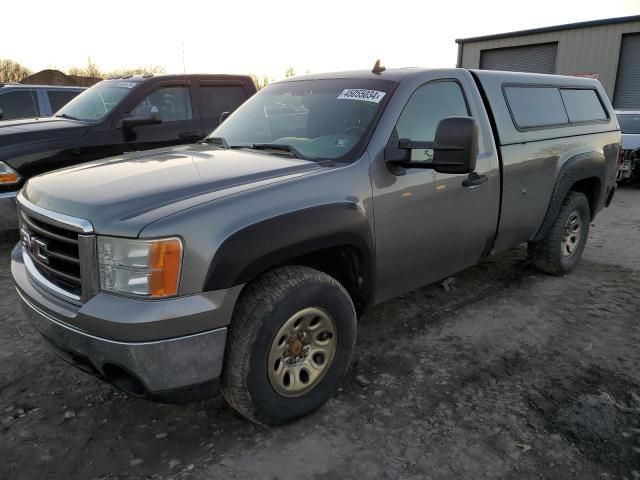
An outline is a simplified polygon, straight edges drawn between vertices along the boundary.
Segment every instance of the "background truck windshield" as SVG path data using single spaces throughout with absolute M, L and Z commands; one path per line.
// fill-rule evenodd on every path
M 223 138 L 230 147 L 251 147 L 258 144 L 270 144 L 293 147 L 303 158 L 316 160 L 327 159 L 354 160 L 390 96 L 394 82 L 384 80 L 342 79 L 304 80 L 279 83 L 268 86 L 245 103 L 210 135 L 216 138 Z
M 617 117 L 623 134 L 640 134 L 640 113 L 638 114 L 618 114 Z
M 57 112 L 56 116 L 69 118 L 86 121 L 98 121 L 105 117 L 114 107 L 138 85 L 138 82 L 134 82 L 123 80 L 107 80 L 97 84 L 76 97 Z

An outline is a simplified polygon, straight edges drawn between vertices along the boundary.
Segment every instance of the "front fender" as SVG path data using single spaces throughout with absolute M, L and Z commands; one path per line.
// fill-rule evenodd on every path
M 211 263 L 205 280 L 204 291 L 223 289 L 251 281 L 263 272 L 301 256 L 328 248 L 340 246 L 354 246 L 360 254 L 367 277 L 367 283 L 373 286 L 374 266 L 374 245 L 372 229 L 365 214 L 356 204 L 344 202 L 303 209 L 271 218 L 246 227 L 229 236 L 217 250 Z

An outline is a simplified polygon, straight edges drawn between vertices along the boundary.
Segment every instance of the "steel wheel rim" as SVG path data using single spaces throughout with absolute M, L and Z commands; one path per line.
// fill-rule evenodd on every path
M 574 255 L 577 249 L 581 239 L 582 223 L 579 213 L 575 210 L 569 216 L 565 225 L 565 232 L 561 247 L 563 257 L 568 258 Z
M 332 317 L 325 311 L 314 307 L 299 310 L 287 320 L 280 328 L 272 341 L 267 362 L 267 370 L 270 383 L 276 392 L 283 396 L 292 397 L 303 395 L 313 389 L 322 379 L 330 368 L 337 348 L 337 339 L 335 323 Z

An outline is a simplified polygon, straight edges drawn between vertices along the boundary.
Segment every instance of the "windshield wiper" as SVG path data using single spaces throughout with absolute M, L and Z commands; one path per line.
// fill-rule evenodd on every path
M 221 137 L 207 137 L 201 142 L 217 146 L 219 146 L 225 149 L 229 149 L 230 147 L 225 138 Z
M 287 144 L 260 143 L 259 143 L 257 143 L 243 148 L 247 148 L 259 150 L 271 150 L 288 153 L 296 158 L 301 159 L 307 159 L 297 148 L 291 145 Z
M 62 114 L 54 115 L 57 117 L 74 120 L 81 121 L 81 119 L 64 113 Z

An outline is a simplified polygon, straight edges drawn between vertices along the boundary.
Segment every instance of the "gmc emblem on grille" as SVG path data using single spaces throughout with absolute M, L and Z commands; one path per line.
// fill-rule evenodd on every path
M 41 262 L 45 264 L 49 264 L 49 259 L 46 254 L 47 250 L 47 243 L 37 237 L 32 235 L 28 232 L 23 229 L 21 231 L 22 243 L 24 247 L 29 253 L 32 257 Z

